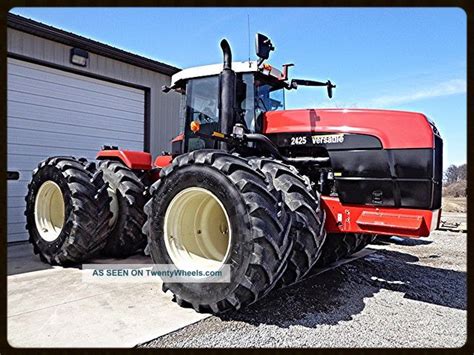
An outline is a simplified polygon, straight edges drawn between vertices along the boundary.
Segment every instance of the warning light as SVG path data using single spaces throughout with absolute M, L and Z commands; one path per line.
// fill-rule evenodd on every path
M 195 133 L 199 131 L 200 129 L 200 123 L 197 121 L 193 121 L 190 123 L 190 127 L 191 131 Z

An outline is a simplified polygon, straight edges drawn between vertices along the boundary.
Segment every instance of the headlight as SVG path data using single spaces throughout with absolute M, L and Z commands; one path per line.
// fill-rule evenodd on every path
M 238 138 L 243 138 L 243 136 L 245 132 L 244 128 L 242 124 L 236 124 L 233 128 L 233 134 Z

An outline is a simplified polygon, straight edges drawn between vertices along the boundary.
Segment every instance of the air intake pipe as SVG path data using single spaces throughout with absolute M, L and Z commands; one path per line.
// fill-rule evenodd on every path
M 231 135 L 235 120 L 235 116 L 236 86 L 236 77 L 235 73 L 232 69 L 232 55 L 230 46 L 227 40 L 223 39 L 220 43 L 221 48 L 223 52 L 223 69 L 219 76 L 220 97 L 219 104 L 219 110 L 220 132 Z M 226 150 L 228 149 L 226 142 L 220 142 L 221 149 Z

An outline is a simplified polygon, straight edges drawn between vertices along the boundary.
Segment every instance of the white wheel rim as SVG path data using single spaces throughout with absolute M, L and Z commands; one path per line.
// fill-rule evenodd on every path
M 46 181 L 39 188 L 35 202 L 35 211 L 34 209 L 36 227 L 41 238 L 48 242 L 52 242 L 58 238 L 62 230 L 64 224 L 65 210 L 64 200 L 62 192 L 59 186 L 54 181 Z
M 214 194 L 204 188 L 192 187 L 183 190 L 174 197 L 166 210 L 164 222 L 164 234 L 165 244 L 168 254 L 176 267 L 185 270 L 219 270 L 225 262 L 229 254 L 232 237 L 231 225 L 227 212 L 222 203 Z

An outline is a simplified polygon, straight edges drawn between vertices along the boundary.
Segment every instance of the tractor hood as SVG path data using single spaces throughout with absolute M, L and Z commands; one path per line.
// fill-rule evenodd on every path
M 297 110 L 275 111 L 265 113 L 263 125 L 263 133 L 267 135 L 282 134 L 304 134 L 313 133 L 319 135 L 328 133 L 335 134 L 339 133 L 368 135 L 378 138 L 385 149 L 422 148 L 433 148 L 434 144 L 433 132 L 438 132 L 433 124 L 421 113 L 402 111 L 366 109 L 299 109 Z
M 334 178 L 339 200 L 344 204 L 365 205 L 375 205 L 381 207 L 412 208 L 435 210 L 441 208 L 442 156 L 442 141 L 436 128 L 423 114 L 414 112 L 362 109 L 306 109 L 302 110 L 276 111 L 268 112 L 264 117 L 263 128 L 265 133 L 285 156 L 300 157 L 327 156 L 334 174 Z

